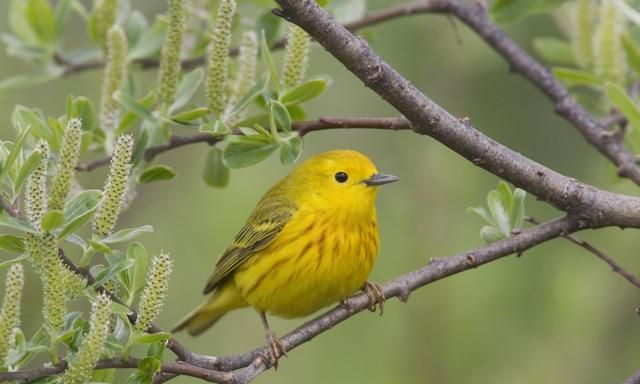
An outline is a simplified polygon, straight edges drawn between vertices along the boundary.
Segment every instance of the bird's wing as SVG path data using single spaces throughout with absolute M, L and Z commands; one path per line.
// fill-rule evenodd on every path
M 264 248 L 274 240 L 288 222 L 297 209 L 295 205 L 288 199 L 269 196 L 258 203 L 257 207 L 244 226 L 236 236 L 233 242 L 225 251 L 217 263 L 214 271 L 208 280 L 204 291 L 205 295 L 215 289 L 221 281 L 231 274 L 234 270 L 258 251 Z

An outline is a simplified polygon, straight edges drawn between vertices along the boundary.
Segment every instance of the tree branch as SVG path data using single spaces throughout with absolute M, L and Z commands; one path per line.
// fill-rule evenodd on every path
M 579 230 L 580 226 L 577 219 L 570 217 L 564 217 L 527 229 L 516 235 L 476 249 L 446 258 L 431 259 L 428 266 L 401 276 L 382 285 L 386 300 L 396 297 L 405 302 L 414 290 L 444 278 L 479 266 L 491 262 L 508 255 L 522 252 L 545 241 Z M 308 341 L 358 313 L 370 307 L 369 298 L 363 293 L 359 293 L 350 298 L 343 304 L 302 325 L 280 339 L 287 351 L 292 349 Z M 226 371 L 242 368 L 235 376 L 237 383 L 247 383 L 267 368 L 263 357 L 266 353 L 266 348 L 260 348 L 241 355 L 226 357 L 212 357 L 193 354 L 187 361 L 195 365 Z
M 161 364 L 160 373 L 165 373 L 195 377 L 209 382 L 222 383 L 234 383 L 233 373 L 220 372 L 182 362 L 169 362 Z M 41 378 L 57 375 L 63 373 L 67 367 L 67 363 L 64 361 L 54 366 L 49 366 L 37 369 L 16 371 L 12 372 L 0 372 L 0 382 L 17 380 L 18 381 L 31 382 Z M 117 358 L 99 360 L 94 369 L 106 369 L 110 368 L 129 369 L 137 369 L 140 359 L 132 358 L 125 360 Z
M 363 39 L 356 37 L 336 22 L 311 0 L 277 0 L 287 18 L 304 29 L 366 85 L 393 106 L 411 122 L 411 128 L 417 133 L 432 137 L 475 164 L 523 189 L 563 211 L 577 215 L 581 220 L 581 225 L 593 227 L 612 225 L 636 227 L 640 224 L 640 198 L 616 194 L 600 190 L 558 173 L 531 160 L 491 139 L 472 127 L 467 120 L 456 118 L 422 93 L 377 55 Z
M 623 146 L 620 140 L 605 134 L 605 126 L 594 118 L 572 97 L 568 91 L 552 74 L 549 70 L 541 65 L 511 39 L 500 29 L 491 22 L 484 6 L 481 2 L 474 2 L 466 3 L 459 0 L 445 0 L 447 9 L 479 35 L 510 64 L 513 71 L 522 75 L 549 97 L 554 104 L 555 111 L 571 123 L 584 138 L 617 166 L 619 175 L 630 179 L 640 186 L 640 170 L 635 155 Z
M 410 123 L 402 117 L 388 118 L 346 118 L 322 117 L 317 120 L 311 121 L 300 121 L 292 123 L 292 128 L 298 131 L 301 137 L 311 132 L 332 129 L 352 128 L 367 129 L 410 130 Z M 221 141 L 221 137 L 212 135 L 207 133 L 201 133 L 190 135 L 172 135 L 168 143 L 150 147 L 145 150 L 144 157 L 145 161 L 150 161 L 160 154 L 173 149 L 192 144 L 201 143 L 205 143 L 213 145 Z M 76 170 L 81 171 L 91 171 L 97 168 L 107 165 L 110 161 L 110 156 L 77 165 Z M 236 134 L 241 134 L 240 130 L 233 133 Z
M 607 264 L 608 264 L 612 271 L 620 275 L 630 283 L 640 289 L 640 280 L 634 275 L 626 270 L 611 257 L 588 242 L 569 234 L 562 236 L 569 241 L 583 248 L 594 255 L 599 258 Z M 532 217 L 528 217 L 527 220 L 534 224 L 542 224 L 538 220 Z

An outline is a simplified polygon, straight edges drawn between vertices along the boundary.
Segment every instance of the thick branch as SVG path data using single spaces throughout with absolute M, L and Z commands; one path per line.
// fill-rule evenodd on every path
M 293 129 L 298 131 L 302 137 L 311 132 L 330 129 L 355 128 L 364 129 L 368 128 L 375 129 L 402 130 L 406 130 L 410 129 L 409 122 L 405 119 L 401 117 L 391 118 L 346 118 L 322 117 L 317 120 L 311 121 L 301 121 L 293 123 Z M 187 145 L 199 143 L 205 143 L 213 145 L 221 141 L 221 137 L 206 133 L 189 135 L 172 135 L 168 143 L 150 147 L 146 149 L 144 156 L 146 161 L 151 161 L 158 155 L 164 152 Z M 95 169 L 109 164 L 110 157 L 106 157 L 80 164 L 75 168 L 79 171 L 91 171 Z M 239 131 L 235 134 L 241 134 Z
M 458 0 L 446 0 L 448 10 L 472 29 L 509 62 L 513 71 L 521 74 L 548 96 L 554 104 L 556 112 L 569 121 L 582 135 L 587 141 L 615 164 L 617 165 L 619 175 L 627 177 L 640 186 L 640 168 L 637 163 L 635 155 L 625 148 L 619 139 L 615 136 L 607 135 L 603 124 L 598 121 L 581 106 L 577 102 L 568 91 L 552 74 L 549 70 L 541 65 L 511 39 L 500 29 L 491 22 L 484 6 L 481 2 L 472 2 L 468 3 Z
M 277 0 L 287 18 L 304 29 L 366 85 L 392 105 L 410 121 L 412 129 L 417 133 L 431 136 L 475 164 L 525 190 L 564 211 L 572 213 L 581 218 L 581 225 L 595 227 L 611 225 L 640 227 L 640 199 L 599 190 L 553 171 L 496 142 L 472 127 L 465 118 L 461 120 L 453 116 L 421 92 L 377 55 L 364 40 L 355 36 L 336 22 L 312 0 Z

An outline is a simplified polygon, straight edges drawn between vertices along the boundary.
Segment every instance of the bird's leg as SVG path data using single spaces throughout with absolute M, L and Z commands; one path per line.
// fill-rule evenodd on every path
M 274 332 L 270 330 L 266 316 L 265 312 L 258 310 L 264 329 L 265 329 L 266 345 L 269 356 L 267 358 L 272 366 L 277 370 L 278 366 L 278 360 L 280 356 L 287 356 L 286 351 L 282 343 L 276 336 Z
M 369 308 L 370 311 L 375 312 L 378 306 L 379 307 L 381 316 L 383 313 L 383 304 L 385 300 L 385 296 L 383 290 L 379 284 L 366 281 L 361 289 L 368 296 L 370 305 Z

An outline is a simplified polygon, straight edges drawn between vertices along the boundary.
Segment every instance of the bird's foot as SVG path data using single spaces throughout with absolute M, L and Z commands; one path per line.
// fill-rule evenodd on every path
M 383 304 L 385 300 L 385 296 L 383 291 L 380 285 L 376 283 L 368 282 L 367 280 L 361 289 L 368 296 L 370 304 L 369 309 L 371 312 L 375 312 L 379 306 L 381 316 L 383 313 Z
M 279 358 L 282 356 L 287 356 L 287 354 L 283 344 L 277 337 L 274 332 L 268 331 L 266 334 L 267 359 L 269 360 L 271 366 L 273 366 L 277 371 Z

